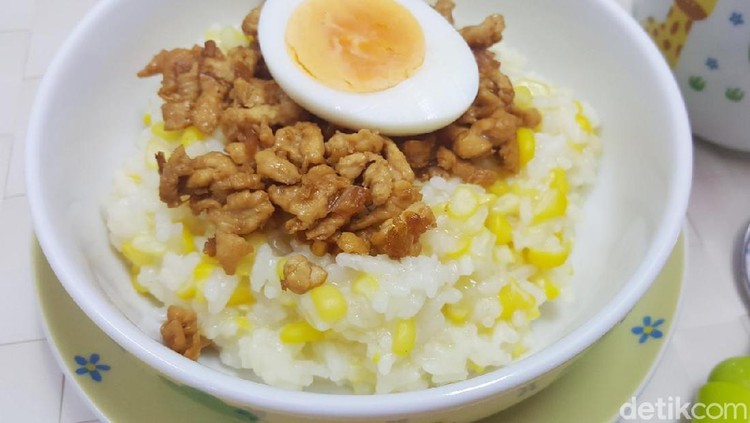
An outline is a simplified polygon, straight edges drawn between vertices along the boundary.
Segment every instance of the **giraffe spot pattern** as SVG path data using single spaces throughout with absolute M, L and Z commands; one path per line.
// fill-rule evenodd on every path
M 675 22 L 671 25 L 670 32 L 670 33 L 674 35 L 679 29 L 679 22 Z

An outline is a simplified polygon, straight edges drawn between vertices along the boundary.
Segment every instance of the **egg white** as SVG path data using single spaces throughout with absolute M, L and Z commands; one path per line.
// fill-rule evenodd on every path
M 320 117 L 347 128 L 377 130 L 384 134 L 397 136 L 427 133 L 448 125 L 459 117 L 473 103 L 478 90 L 479 80 L 477 64 L 469 47 L 453 26 L 423 0 L 395 0 L 411 12 L 423 30 L 425 42 L 425 55 L 423 64 L 412 76 L 393 87 L 373 93 L 351 93 L 328 87 L 301 69 L 294 61 L 288 52 L 285 36 L 288 22 L 293 12 L 305 0 L 267 0 L 261 12 L 258 31 L 259 44 L 269 71 L 280 86 L 295 102 Z

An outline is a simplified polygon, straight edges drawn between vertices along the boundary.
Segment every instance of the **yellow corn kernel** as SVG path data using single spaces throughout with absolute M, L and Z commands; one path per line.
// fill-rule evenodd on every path
M 133 265 L 135 266 L 131 266 L 131 270 L 130 274 L 131 278 L 131 283 L 136 292 L 140 294 L 148 294 L 150 290 L 138 282 L 137 278 L 140 271 L 140 267 Z
M 556 168 L 551 171 L 551 178 L 550 187 L 557 189 L 562 193 L 566 195 L 569 191 L 569 183 L 565 169 L 560 168 Z
M 244 276 L 239 278 L 238 284 L 227 302 L 227 306 L 248 305 L 253 303 L 254 298 L 250 289 L 250 282 L 248 277 Z
M 576 109 L 577 107 L 577 112 L 575 117 L 576 121 L 580 127 L 585 133 L 589 134 L 593 134 L 593 129 L 589 119 L 585 116 L 582 105 L 579 101 L 575 101 Z
M 534 133 L 531 129 L 522 127 L 517 129 L 516 136 L 519 148 L 519 157 L 521 166 L 525 166 L 528 162 L 532 160 L 535 154 L 535 137 Z
M 179 141 L 182 134 L 181 131 L 170 131 L 166 130 L 164 126 L 165 126 L 163 120 L 151 126 L 151 130 L 152 134 L 160 138 L 170 141 Z
M 514 94 L 515 92 L 514 101 L 515 105 L 521 109 L 528 109 L 533 107 L 533 99 L 531 91 L 527 86 L 523 86 L 516 85 L 514 88 Z
M 235 319 L 235 323 L 236 323 L 238 328 L 244 331 L 248 331 L 248 332 L 252 330 L 252 324 L 248 318 L 244 316 L 237 316 Z
M 442 308 L 442 312 L 445 318 L 457 325 L 463 324 L 467 321 L 471 311 L 469 307 L 460 303 L 449 304 L 445 304 Z
M 209 257 L 204 254 L 201 258 L 201 260 L 194 269 L 193 273 L 193 277 L 195 281 L 200 281 L 204 280 L 209 277 L 212 272 L 216 269 L 217 265 L 217 261 L 213 258 Z
M 236 269 L 235 274 L 239 276 L 245 277 L 249 276 L 252 270 L 253 264 L 254 266 L 255 252 L 249 254 L 242 258 Z
M 193 234 L 190 230 L 187 225 L 183 224 L 182 236 L 184 253 L 188 253 L 195 252 L 196 250 Z
M 314 342 L 323 339 L 324 334 L 313 327 L 306 321 L 302 320 L 297 322 L 289 323 L 283 326 L 280 333 L 280 338 L 283 343 L 295 343 Z
M 485 226 L 496 236 L 496 245 L 506 245 L 512 241 L 512 227 L 508 221 L 502 213 L 490 212 L 485 222 Z
M 489 192 L 497 196 L 501 196 L 511 191 L 509 184 L 503 179 L 497 179 L 488 189 Z
M 197 286 L 196 287 L 195 295 L 193 300 L 199 303 L 206 304 L 207 304 L 207 300 L 206 299 L 202 288 L 202 284 L 201 284 Z
M 548 220 L 564 216 L 567 210 L 567 195 L 557 188 L 552 188 L 546 191 L 534 208 L 533 212 L 534 216 L 532 222 L 535 224 L 541 223 Z
M 551 301 L 559 297 L 560 293 L 560 288 L 547 277 L 543 277 L 536 281 L 536 282 L 544 291 L 547 300 Z
M 519 196 L 524 197 L 534 198 L 539 194 L 537 189 L 531 188 L 527 188 L 518 183 L 511 184 L 511 192 Z
M 532 248 L 528 248 L 524 249 L 523 254 L 524 260 L 529 264 L 533 265 L 542 270 L 552 269 L 561 265 L 567 260 L 571 248 L 567 245 L 566 247 L 553 250 L 547 250 Z
M 470 371 L 476 374 L 479 374 L 484 372 L 485 371 L 485 367 L 477 364 L 473 361 L 472 360 L 468 360 L 467 362 L 467 366 Z
M 195 283 L 191 283 L 191 284 L 184 288 L 176 292 L 177 297 L 183 300 L 187 301 L 191 300 L 195 298 L 198 292 L 197 287 Z
M 339 320 L 345 316 L 347 312 L 347 302 L 340 290 L 332 284 L 324 284 L 311 290 L 311 299 L 318 315 L 326 322 L 334 322 Z
M 152 118 L 150 113 L 145 113 L 143 116 L 143 120 L 144 126 L 148 127 L 151 126 L 152 122 Z
M 529 321 L 538 319 L 541 315 L 540 311 L 538 307 L 534 307 L 526 311 L 526 316 Z
M 159 152 L 163 152 L 165 159 L 169 158 L 171 149 L 165 148 L 163 141 L 156 139 L 151 139 L 146 146 L 144 156 L 144 160 L 146 167 L 152 170 L 158 169 L 158 164 L 155 157 Z
M 466 219 L 475 213 L 479 205 L 480 200 L 474 191 L 467 187 L 459 186 L 452 195 L 447 207 L 448 214 L 455 218 L 463 220 Z
M 240 276 L 249 276 L 252 271 L 255 262 L 255 258 L 259 247 L 267 241 L 267 237 L 263 234 L 258 233 L 254 233 L 248 237 L 247 240 L 253 247 L 253 251 L 242 258 L 236 269 L 236 274 Z
M 510 319 L 516 310 L 528 310 L 536 306 L 536 300 L 532 295 L 522 289 L 516 281 L 511 281 L 511 282 L 503 286 L 498 294 L 500 303 L 502 308 L 500 318 L 506 320 Z
M 140 267 L 154 264 L 165 251 L 164 246 L 149 235 L 136 235 L 133 239 L 122 244 L 122 254 L 134 265 Z
M 185 148 L 197 141 L 205 139 L 205 137 L 201 131 L 193 126 L 191 126 L 182 131 L 180 138 L 180 142 Z
M 133 173 L 129 174 L 128 173 L 128 177 L 135 183 L 138 184 L 142 183 L 142 178 L 140 175 Z
M 515 345 L 511 353 L 513 359 L 516 359 L 523 355 L 527 350 L 525 346 L 520 343 Z
M 475 287 L 477 284 L 476 280 L 468 276 L 460 276 L 454 287 L 458 289 L 464 293 L 470 289 Z
M 363 273 L 356 278 L 352 284 L 352 288 L 353 292 L 366 297 L 371 298 L 374 293 L 378 290 L 379 286 L 377 279 L 373 276 L 367 273 Z
M 572 140 L 568 140 L 567 144 L 569 148 L 573 150 L 578 153 L 583 153 L 584 149 L 585 149 L 586 145 L 585 143 L 581 143 L 575 142 Z
M 460 236 L 456 241 L 458 246 L 453 250 L 446 253 L 441 257 L 444 259 L 451 260 L 455 260 L 460 258 L 469 252 L 471 245 L 471 238 L 467 236 Z
M 287 260 L 287 258 L 283 257 L 277 261 L 276 270 L 277 275 L 280 280 L 284 280 L 284 266 Z
M 392 350 L 394 354 L 401 356 L 405 356 L 410 353 L 414 346 L 416 338 L 416 325 L 413 319 L 406 320 L 399 320 L 396 325 L 395 332 L 393 338 Z
M 514 87 L 524 87 L 528 89 L 534 95 L 545 95 L 550 94 L 551 90 L 549 86 L 545 83 L 539 81 L 527 79 L 524 79 L 514 83 Z
M 381 358 L 381 354 L 377 352 L 373 354 L 372 358 L 372 362 L 377 365 L 379 362 Z
M 204 37 L 206 41 L 213 41 L 218 42 L 220 39 L 220 29 L 217 25 L 213 25 L 204 33 Z
M 221 47 L 224 51 L 228 51 L 235 47 L 247 45 L 251 42 L 251 37 L 246 36 L 242 31 L 234 27 L 228 26 L 223 28 L 219 34 L 219 38 Z

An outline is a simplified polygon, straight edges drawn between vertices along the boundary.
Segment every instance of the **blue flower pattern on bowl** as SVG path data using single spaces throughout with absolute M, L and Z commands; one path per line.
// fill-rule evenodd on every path
M 735 103 L 740 103 L 745 96 L 745 92 L 740 86 L 729 86 L 724 88 L 723 94 L 726 100 Z M 704 75 L 691 75 L 687 81 L 687 86 L 697 92 L 702 92 L 707 87 L 708 82 Z M 726 22 L 734 27 L 738 27 L 745 24 L 744 15 L 738 11 L 733 11 L 729 16 Z M 720 67 L 719 60 L 715 57 L 709 55 L 703 63 L 710 72 L 719 71 Z M 750 47 L 747 53 L 750 60 Z
M 639 337 L 639 343 L 642 344 L 648 341 L 649 338 L 659 339 L 663 337 L 663 333 L 658 327 L 662 325 L 665 321 L 665 319 L 659 319 L 654 321 L 651 316 L 648 315 L 643 318 L 641 326 L 635 326 L 630 330 L 633 334 Z
M 96 352 L 90 355 L 88 359 L 83 356 L 77 355 L 74 358 L 75 362 L 80 366 L 76 371 L 76 375 L 84 375 L 88 374 L 94 381 L 99 382 L 103 381 L 101 372 L 110 370 L 111 366 L 104 364 L 100 364 L 100 356 Z
M 729 16 L 729 21 L 735 26 L 739 26 L 744 24 L 744 18 L 742 14 L 738 12 L 734 12 Z

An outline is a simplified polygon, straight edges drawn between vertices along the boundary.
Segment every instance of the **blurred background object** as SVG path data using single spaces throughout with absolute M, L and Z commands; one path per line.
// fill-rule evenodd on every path
M 746 0 L 632 0 L 633 14 L 660 49 L 671 67 L 680 86 L 688 108 L 693 132 L 702 138 L 732 149 L 750 151 L 750 66 L 750 3 Z

